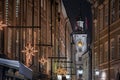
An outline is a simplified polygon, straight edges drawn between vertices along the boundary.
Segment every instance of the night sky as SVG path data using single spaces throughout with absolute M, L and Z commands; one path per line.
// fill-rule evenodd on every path
M 85 20 L 87 17 L 87 26 L 88 24 L 87 29 L 84 25 L 85 28 L 85 31 L 88 35 L 89 40 L 88 38 L 88 44 L 91 43 L 92 39 L 92 17 L 91 4 L 85 0 L 63 0 L 63 3 L 65 7 L 66 11 L 71 23 L 73 31 L 75 30 L 76 22 L 76 20 L 80 17 L 82 17 L 84 21 L 84 23 L 86 23 Z

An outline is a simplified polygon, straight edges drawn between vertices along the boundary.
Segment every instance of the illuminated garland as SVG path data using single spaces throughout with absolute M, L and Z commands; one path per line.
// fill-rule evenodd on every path
M 29 67 L 29 62 L 31 62 L 32 58 L 32 56 L 35 56 L 35 53 L 39 51 L 34 49 L 36 48 L 34 46 L 33 48 L 29 42 L 28 45 L 24 48 L 26 49 L 21 51 L 26 54 L 26 63 Z

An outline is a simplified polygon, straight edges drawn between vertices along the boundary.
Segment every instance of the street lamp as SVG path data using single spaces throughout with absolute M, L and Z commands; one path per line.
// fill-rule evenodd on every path
M 99 72 L 100 73 L 97 69 L 95 72 L 96 77 L 97 76 L 99 76 Z
M 80 66 L 78 73 L 81 75 L 83 74 L 83 68 Z

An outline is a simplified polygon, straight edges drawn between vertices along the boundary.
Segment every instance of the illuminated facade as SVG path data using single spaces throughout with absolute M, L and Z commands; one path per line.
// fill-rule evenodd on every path
M 60 63 L 55 63 L 53 59 L 53 64 L 50 64 L 50 59 L 48 59 L 48 57 L 54 56 L 57 57 L 62 57 L 66 56 L 67 53 L 68 59 L 70 55 L 70 43 L 71 41 L 70 34 L 72 31 L 71 26 L 69 21 L 67 22 L 66 23 L 66 18 L 65 9 L 63 10 L 64 7 L 61 0 L 0 0 L 0 21 L 3 21 L 7 26 L 1 31 L 0 32 L 0 48 L 1 54 L 5 54 L 8 59 L 18 60 L 19 61 L 26 65 L 28 67 L 32 69 L 35 75 L 33 77 L 33 79 L 37 79 L 41 78 L 37 76 L 36 75 L 39 75 L 39 73 L 46 74 L 46 77 L 44 78 L 50 78 L 51 66 L 52 66 L 53 70 L 52 68 L 53 73 L 57 68 L 57 65 Z M 28 56 L 22 52 L 26 52 L 25 48 L 28 43 L 32 44 L 31 45 L 32 50 L 36 50 L 33 56 L 30 56 L 31 60 L 30 58 L 28 61 L 26 61 Z M 43 64 L 45 65 L 43 65 L 39 62 L 42 57 L 47 58 L 47 61 L 48 62 Z M 32 48 L 33 46 L 34 48 L 34 49 Z M 55 75 L 57 74 L 52 74 Z M 66 26 L 66 30 L 65 28 Z M 65 38 L 66 36 L 66 40 Z
M 120 51 L 119 53 L 120 49 L 120 31 L 120 0 L 92 0 L 93 4 L 94 4 L 92 8 L 93 14 L 93 43 L 92 54 L 94 58 L 92 59 L 93 67 L 93 80 L 112 80 L 116 79 L 117 76 L 120 71 L 118 70 L 120 70 L 119 65 L 120 67 Z M 110 2 L 110 7 L 108 7 L 109 5 Z M 110 9 L 110 13 L 109 11 Z

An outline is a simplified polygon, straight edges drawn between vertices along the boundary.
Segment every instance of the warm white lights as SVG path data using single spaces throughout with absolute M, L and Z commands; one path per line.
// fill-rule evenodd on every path
M 46 60 L 43 56 L 39 61 L 40 63 L 44 65 L 46 62 L 47 64 L 47 58 Z
M 32 60 L 32 56 L 34 56 L 36 52 L 37 52 L 39 51 L 34 49 L 36 48 L 34 46 L 33 48 L 29 42 L 28 45 L 24 48 L 26 49 L 21 51 L 26 54 L 26 65 L 29 66 L 29 64 Z
M 8 26 L 5 24 L 3 24 L 3 21 L 0 21 L 0 30 L 3 30 L 3 26 L 4 27 Z
M 64 68 L 60 68 L 60 66 L 56 71 L 57 74 L 60 75 L 66 75 L 67 73 L 67 72 Z

